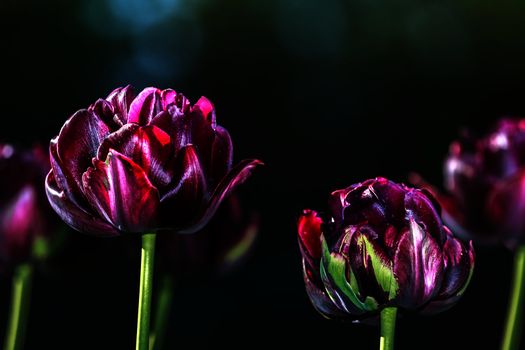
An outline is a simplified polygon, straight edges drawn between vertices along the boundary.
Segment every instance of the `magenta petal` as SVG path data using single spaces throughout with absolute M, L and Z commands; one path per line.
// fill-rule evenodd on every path
M 212 145 L 209 169 L 209 175 L 211 179 L 210 183 L 216 183 L 226 175 L 232 165 L 233 157 L 233 147 L 231 138 L 227 130 L 220 126 L 215 127 L 215 137 Z
M 214 107 L 211 101 L 206 98 L 207 97 L 201 96 L 201 97 L 194 106 L 194 110 L 196 108 L 200 110 L 205 119 L 209 121 L 214 128 L 215 126 L 215 116 Z
M 178 157 L 177 172 L 181 177 L 171 185 L 171 189 L 161 198 L 161 214 L 165 223 L 173 222 L 175 214 L 179 222 L 177 226 L 179 228 L 188 224 L 193 220 L 203 204 L 203 200 L 205 196 L 207 188 L 205 179 L 200 162 L 193 145 L 189 145 L 182 150 Z
M 446 237 L 442 229 L 442 223 L 438 212 L 433 201 L 435 199 L 428 197 L 432 194 L 426 191 L 424 192 L 420 190 L 411 190 L 406 193 L 404 206 L 409 216 L 413 218 L 418 224 L 423 226 L 424 231 L 431 234 L 433 238 L 437 240 L 441 245 L 445 242 Z
M 87 168 L 91 165 L 91 159 L 96 156 L 98 147 L 101 142 L 110 132 L 109 127 L 95 114 L 86 110 L 79 110 L 63 126 L 57 138 L 57 154 L 61 164 L 60 165 L 66 177 L 71 177 L 67 181 L 72 184 L 71 178 L 75 185 L 70 189 L 75 194 L 81 192 L 82 186 L 82 175 Z
M 166 110 L 170 104 L 172 104 L 176 103 L 176 100 L 177 94 L 174 90 L 170 89 L 166 89 L 161 92 L 162 110 Z
M 120 121 L 119 124 L 122 125 L 126 124 L 128 121 L 128 112 L 132 102 L 136 95 L 132 87 L 130 85 L 118 88 L 111 92 L 106 99 L 113 107 L 113 111 L 116 118 Z
M 198 231 L 204 227 L 215 213 L 217 209 L 225 197 L 230 194 L 230 192 L 249 178 L 254 168 L 255 168 L 264 164 L 258 160 L 243 160 L 233 168 L 230 171 L 225 178 L 223 178 L 214 191 L 207 206 L 202 213 L 199 220 L 193 225 L 184 230 L 180 233 L 192 233 Z
M 110 150 L 105 163 L 95 158 L 93 161 L 94 167 L 89 168 L 83 176 L 84 190 L 87 198 L 97 212 L 121 231 L 143 233 L 154 228 L 156 224 L 157 209 L 159 204 L 159 194 L 157 190 L 151 183 L 142 169 L 127 157 L 114 150 Z
M 69 174 L 67 169 L 63 169 L 63 166 L 58 156 L 58 153 L 56 139 L 52 139 L 50 143 L 49 153 L 50 155 L 50 162 L 57 185 L 60 190 L 64 192 L 68 199 L 74 203 L 78 206 L 84 206 L 79 203 L 85 203 L 84 197 L 81 189 L 70 174 Z
M 77 231 L 103 236 L 115 236 L 119 234 L 119 231 L 99 218 L 92 215 L 79 207 L 68 198 L 63 191 L 58 188 L 53 171 L 52 169 L 47 176 L 45 186 L 47 196 L 52 207 L 59 216 L 70 226 Z
M 153 117 L 157 114 L 162 110 L 162 103 L 160 95 L 160 90 L 156 88 L 150 87 L 140 92 L 138 96 L 134 99 L 130 106 L 128 118 L 128 123 L 136 123 L 143 126 L 149 124 Z
M 446 298 L 454 296 L 467 284 L 474 266 L 474 252 L 471 242 L 468 246 L 462 243 L 457 239 L 450 235 L 443 248 L 444 254 L 444 271 L 445 273 L 442 287 L 440 293 L 439 298 Z
M 301 249 L 306 251 L 311 258 L 320 260 L 322 251 L 321 240 L 322 233 L 321 228 L 323 222 L 322 218 L 318 214 L 318 213 L 312 210 L 306 209 L 299 218 L 297 226 L 298 228 L 298 234 L 301 245 Z
M 419 226 L 413 218 L 410 218 L 410 228 L 400 234 L 398 245 L 394 257 L 394 272 L 400 287 L 400 298 L 399 302 L 401 306 L 411 309 L 420 307 L 428 301 L 438 293 L 440 288 L 443 275 L 443 257 L 440 249 L 436 241 Z
M 171 181 L 173 174 L 173 161 L 170 136 L 156 126 L 150 125 L 141 127 L 136 124 L 127 124 L 117 131 L 109 135 L 102 143 L 99 148 L 97 156 L 99 160 L 105 160 L 110 149 L 113 149 L 129 158 L 136 164 L 143 169 L 155 187 L 160 188 L 167 186 Z

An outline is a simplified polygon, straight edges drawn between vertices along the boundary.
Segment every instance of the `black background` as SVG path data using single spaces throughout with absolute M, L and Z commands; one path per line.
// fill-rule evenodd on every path
M 380 174 L 402 182 L 410 171 L 418 171 L 434 184 L 442 183 L 442 161 L 449 145 L 463 125 L 482 130 L 501 115 L 525 115 L 523 96 L 525 87 L 524 2 L 516 0 L 496 2 L 466 0 L 444 1 L 338 1 L 170 0 L 142 1 L 5 1 L 0 3 L 2 79 L 0 140 L 26 146 L 39 142 L 47 144 L 70 115 L 121 85 L 171 87 L 195 101 L 204 94 L 216 105 L 218 122 L 229 130 L 234 140 L 236 160 L 255 157 L 267 163 L 242 189 L 245 206 L 259 210 L 263 219 L 257 246 L 247 263 L 229 276 L 177 287 L 168 333 L 166 349 L 294 345 L 301 348 L 340 347 L 347 349 L 377 349 L 378 328 L 326 321 L 314 312 L 304 291 L 294 223 L 303 207 L 323 209 L 330 191 Z M 72 231 L 69 248 L 49 264 L 36 269 L 26 349 L 129 349 L 134 347 L 139 253 L 126 250 L 124 240 L 138 244 L 138 237 L 99 240 Z M 498 348 L 506 307 L 513 256 L 504 248 L 477 247 L 476 272 L 463 300 L 449 312 L 430 318 L 407 314 L 398 321 L 397 340 L 398 349 L 424 349 Z M 0 336 L 3 340 L 9 296 L 10 274 L 0 276 Z

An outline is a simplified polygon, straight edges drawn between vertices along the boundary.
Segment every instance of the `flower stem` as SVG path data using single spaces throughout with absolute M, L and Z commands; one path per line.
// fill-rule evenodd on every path
M 166 275 L 163 279 L 161 289 L 156 304 L 153 327 L 149 340 L 150 344 L 149 345 L 150 350 L 158 350 L 162 349 L 169 313 L 171 307 L 173 295 L 173 282 L 170 276 Z
M 525 293 L 525 244 L 517 248 L 515 259 L 513 283 L 505 330 L 502 346 L 502 350 L 515 350 L 519 349 L 520 343 L 520 337 L 523 330 L 521 325 L 524 305 Z
M 18 350 L 23 348 L 24 338 L 26 327 L 29 307 L 32 273 L 32 266 L 29 264 L 21 264 L 16 267 L 13 278 L 11 303 L 10 310 L 10 316 L 6 335 L 5 350 Z
M 149 337 L 150 315 L 153 279 L 155 247 L 156 233 L 147 233 L 142 236 L 141 266 L 140 277 L 140 287 L 137 324 L 136 350 L 149 350 Z
M 380 350 L 394 350 L 394 341 L 395 331 L 397 312 L 397 308 L 393 307 L 387 307 L 381 311 L 380 317 L 381 319 L 381 325 Z

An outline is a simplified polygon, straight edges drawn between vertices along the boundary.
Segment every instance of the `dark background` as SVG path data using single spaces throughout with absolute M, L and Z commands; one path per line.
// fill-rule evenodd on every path
M 266 348 L 289 345 L 305 348 L 377 349 L 378 328 L 326 321 L 316 314 L 305 295 L 294 223 L 303 207 L 323 208 L 330 191 L 378 175 L 404 182 L 409 171 L 418 171 L 434 184 L 442 183 L 442 162 L 448 146 L 463 125 L 482 130 L 500 115 L 524 115 L 525 65 L 525 2 L 517 0 L 497 1 L 452 0 L 448 1 L 236 0 L 229 1 L 147 0 L 19 1 L 9 0 L 0 2 L 2 79 L 0 140 L 26 146 L 38 141 L 46 145 L 75 110 L 86 107 L 115 88 L 129 83 L 140 89 L 148 86 L 171 87 L 195 101 L 203 94 L 215 103 L 219 123 L 228 128 L 234 140 L 236 160 L 254 156 L 268 164 L 241 189 L 245 207 L 257 209 L 263 218 L 258 244 L 245 265 L 228 276 L 179 286 L 176 291 L 166 348 L 212 347 L 245 348 L 258 345 Z M 139 260 L 139 251 L 131 253 L 123 247 L 139 238 L 97 239 L 71 232 L 69 250 L 36 271 L 26 349 L 130 349 L 134 346 Z M 507 303 L 512 257 L 504 248 L 477 247 L 476 272 L 462 301 L 449 312 L 430 318 L 408 315 L 398 321 L 397 348 L 453 349 L 472 348 L 497 349 Z M 10 286 L 10 275 L 0 276 L 0 336 L 3 340 Z

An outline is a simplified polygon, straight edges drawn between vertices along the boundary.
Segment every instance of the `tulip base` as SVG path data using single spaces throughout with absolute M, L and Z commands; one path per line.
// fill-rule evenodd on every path
M 138 312 L 136 346 L 136 350 L 149 350 L 149 336 L 151 305 L 153 282 L 154 262 L 156 233 L 147 233 L 142 236 L 141 262 L 140 279 L 140 286 Z
M 521 245 L 516 251 L 513 280 L 513 284 L 507 317 L 503 342 L 501 349 L 504 350 L 519 350 L 521 333 L 523 331 L 522 326 L 523 308 L 525 308 L 525 245 Z
M 23 348 L 27 318 L 29 307 L 32 273 L 33 267 L 29 264 L 22 264 L 17 266 L 13 277 L 12 292 L 9 321 L 6 335 L 5 348 L 7 350 L 18 350 Z
M 381 311 L 380 317 L 381 321 L 380 340 L 380 350 L 393 350 L 394 348 L 395 329 L 396 325 L 397 312 L 397 308 L 393 307 L 387 307 Z

